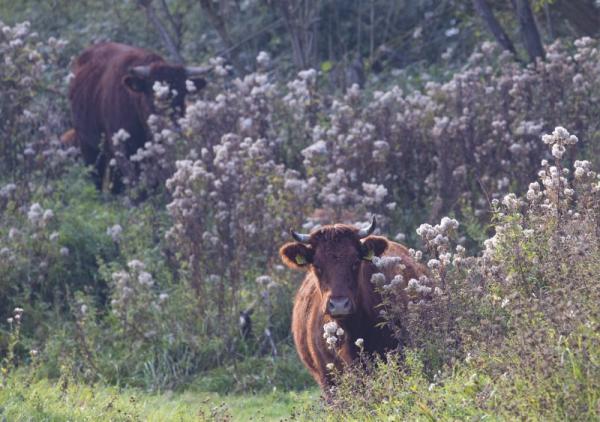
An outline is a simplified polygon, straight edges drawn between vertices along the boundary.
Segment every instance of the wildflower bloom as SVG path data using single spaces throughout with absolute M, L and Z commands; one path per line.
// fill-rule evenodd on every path
M 38 222 L 42 216 L 44 212 L 43 208 L 41 207 L 39 203 L 35 203 L 31 205 L 29 210 L 27 214 L 28 220 L 34 224 Z
M 371 277 L 371 281 L 375 286 L 383 285 L 386 281 L 385 275 L 382 273 L 374 273 Z
M 186 80 L 185 83 L 187 92 L 189 93 L 193 93 L 197 91 L 197 90 L 196 86 L 194 82 L 190 80 Z
M 324 324 L 323 328 L 325 333 L 331 335 L 333 335 L 337 330 L 339 328 L 337 323 L 334 321 L 332 321 L 325 324 Z
M 138 277 L 138 282 L 142 285 L 148 286 L 152 286 L 154 283 L 151 274 L 147 272 L 143 271 L 141 271 Z
M 332 321 L 324 324 L 323 329 L 324 331 L 323 336 L 328 346 L 328 348 L 332 349 L 336 346 L 338 341 L 338 337 L 342 337 L 344 334 L 344 330 L 340 327 L 338 325 L 335 321 Z
M 119 144 L 124 142 L 131 137 L 129 133 L 125 130 L 121 128 L 112 136 L 112 141 L 114 146 L 118 146 Z
M 141 261 L 137 259 L 134 259 L 130 261 L 127 264 L 130 269 L 138 271 L 145 269 L 145 264 Z
M 270 64 L 271 59 L 269 54 L 268 53 L 264 51 L 260 51 L 256 59 L 258 65 L 264 68 L 267 68 Z
M 167 83 L 163 83 L 159 81 L 155 81 L 152 87 L 153 90 L 155 95 L 158 99 L 166 99 L 170 93 L 170 89 L 168 84 Z

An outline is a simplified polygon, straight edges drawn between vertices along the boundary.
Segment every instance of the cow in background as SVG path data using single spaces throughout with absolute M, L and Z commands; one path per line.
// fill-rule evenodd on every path
M 197 90 L 202 89 L 207 83 L 202 76 L 211 69 L 206 68 L 190 67 L 167 63 L 161 56 L 143 49 L 122 44 L 108 42 L 94 45 L 85 50 L 75 61 L 72 69 L 74 76 L 71 83 L 69 92 L 76 142 L 80 147 L 85 163 L 95 167 L 94 176 L 97 185 L 100 189 L 111 183 L 113 193 L 122 190 L 122 184 L 119 175 L 112 174 L 109 181 L 107 175 L 110 162 L 115 156 L 115 148 L 112 141 L 113 136 L 122 128 L 130 135 L 124 141 L 124 151 L 127 159 L 152 138 L 147 123 L 148 116 L 155 111 L 153 86 L 157 82 L 168 84 L 171 90 L 170 104 L 176 115 L 183 115 L 187 90 L 186 81 L 191 80 Z M 116 171 L 124 172 L 123 167 Z
M 375 290 L 370 276 L 379 271 L 371 261 L 376 256 L 387 256 L 400 257 L 404 267 L 390 268 L 383 271 L 389 281 L 397 274 L 401 274 L 406 281 L 418 277 L 426 272 L 410 255 L 406 247 L 379 236 L 371 236 L 376 224 L 375 217 L 369 228 L 360 230 L 352 226 L 341 224 L 324 226 L 310 234 L 302 234 L 291 231 L 296 242 L 286 244 L 279 249 L 282 260 L 289 268 L 305 270 L 307 274 L 296 295 L 293 308 L 292 321 L 293 336 L 297 351 L 301 359 L 319 385 L 324 389 L 331 384 L 329 363 L 341 370 L 356 359 L 361 348 L 368 353 L 383 353 L 398 347 L 398 342 L 388 328 L 378 325 L 383 321 L 379 315 L 380 294 Z M 336 350 L 328 346 L 324 333 L 324 325 L 333 322 L 344 331 L 337 340 Z M 356 345 L 357 339 L 362 339 L 362 344 Z

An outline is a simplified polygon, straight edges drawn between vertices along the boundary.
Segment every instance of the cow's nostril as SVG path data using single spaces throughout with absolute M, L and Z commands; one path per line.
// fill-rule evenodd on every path
M 333 297 L 329 299 L 327 306 L 329 313 L 333 315 L 346 315 L 350 313 L 352 309 L 352 305 L 350 299 L 346 297 L 337 297 L 335 298 Z

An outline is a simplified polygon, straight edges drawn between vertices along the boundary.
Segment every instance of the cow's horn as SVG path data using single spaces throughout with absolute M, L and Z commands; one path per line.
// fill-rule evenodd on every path
M 137 66 L 130 68 L 130 72 L 134 75 L 139 77 L 146 78 L 150 76 L 150 66 Z
M 374 215 L 371 224 L 368 228 L 360 229 L 358 232 L 358 236 L 359 238 L 363 238 L 368 236 L 373 233 L 376 227 L 376 219 Z
M 194 67 L 186 66 L 185 69 L 187 78 L 188 77 L 195 77 L 203 75 L 208 73 L 212 71 L 213 67 L 212 66 L 202 67 Z
M 306 234 L 298 233 L 291 229 L 290 228 L 290 232 L 293 238 L 297 241 L 301 243 L 309 243 L 310 237 L 310 235 Z

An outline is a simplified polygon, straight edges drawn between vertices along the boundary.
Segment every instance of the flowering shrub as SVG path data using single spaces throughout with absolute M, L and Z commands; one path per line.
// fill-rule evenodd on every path
M 257 72 L 227 83 L 223 78 L 228 73 L 221 59 L 213 59 L 216 77 L 202 94 L 204 98 L 193 98 L 178 126 L 164 116 L 151 116 L 149 123 L 155 137 L 131 159 L 142 168 L 142 180 L 148 185 L 160 185 L 176 171 L 176 160 L 202 161 L 208 174 L 212 174 L 215 159 L 229 158 L 218 146 L 238 145 L 248 138 L 265 143 L 268 157 L 286 173 L 293 170 L 298 182 L 288 183 L 285 189 L 296 195 L 302 187 L 310 201 L 307 206 L 332 210 L 333 220 L 343 220 L 351 209 L 354 223 L 377 213 L 384 228 L 414 224 L 416 214 L 428 208 L 433 221 L 448 213 L 471 213 L 485 223 L 490 199 L 501 199 L 509 189 L 526 184 L 534 174 L 532 170 L 539 156 L 550 156 L 536 139 L 559 118 L 573 122 L 573 127 L 586 141 L 581 147 L 593 153 L 597 143 L 597 67 L 590 64 L 598 60 L 597 41 L 583 37 L 569 50 L 558 42 L 548 47 L 548 61 L 524 68 L 490 43 L 485 43 L 470 58 L 463 71 L 456 73 L 446 82 L 427 82 L 423 88 L 402 90 L 397 86 L 369 92 L 353 86 L 342 97 L 335 97 L 320 88 L 318 74 L 315 70 L 301 71 L 296 79 L 284 85 L 270 79 L 264 65 L 267 54 L 260 54 Z M 167 88 L 158 86 L 157 97 Z M 307 219 L 307 230 L 314 225 Z M 233 178 L 230 184 L 241 185 Z M 567 158 L 574 159 L 574 151 Z
M 227 316 L 237 315 L 236 307 L 243 292 L 244 282 L 254 273 L 273 266 L 277 249 L 286 238 L 289 227 L 300 226 L 304 215 L 311 209 L 314 188 L 310 181 L 304 180 L 299 172 L 289 169 L 281 162 L 280 142 L 275 137 L 271 118 L 275 85 L 268 81 L 267 75 L 259 72 L 236 80 L 231 88 L 220 93 L 212 100 L 198 100 L 187 108 L 186 115 L 181 121 L 181 132 L 189 149 L 186 159 L 176 161 L 175 173 L 165 182 L 172 199 L 166 207 L 174 223 L 167 233 L 167 239 L 177 254 L 185 279 L 196 296 L 201 315 L 215 315 L 215 321 L 227 321 Z M 230 333 L 234 319 L 228 321 Z
M 3 275 L 0 284 L 0 289 L 3 293 L 2 298 L 3 309 L 10 309 L 10 305 L 14 306 L 24 297 L 21 295 L 35 292 L 42 297 L 51 297 L 53 290 L 61 284 L 58 278 L 59 274 L 65 270 L 65 265 L 68 261 L 69 251 L 68 247 L 61 244 L 59 232 L 55 230 L 58 228 L 53 209 L 44 209 L 38 202 L 31 204 L 24 215 L 11 215 L 9 219 L 3 220 L 6 224 L 6 230 L 0 230 L 0 270 Z M 13 280 L 20 280 L 20 284 L 15 284 Z M 12 200 L 8 206 L 15 206 Z
M 65 46 L 65 41 L 51 38 L 45 42 L 40 40 L 37 33 L 31 31 L 29 22 L 24 22 L 11 27 L 0 22 L 0 54 L 2 58 L 2 65 L 0 69 L 0 91 L 3 95 L 0 99 L 0 114 L 2 118 L 0 125 L 0 178 L 17 174 L 26 175 L 35 169 L 43 168 L 48 173 L 56 172 L 56 167 L 65 161 L 73 151 L 64 151 L 60 147 L 59 136 L 64 130 L 64 119 L 65 113 L 60 110 L 62 94 L 56 95 L 62 83 L 57 67 L 61 51 Z
M 341 377 L 331 411 L 360 415 L 376 413 L 381 419 L 393 414 L 410 419 L 428 414 L 455 417 L 459 415 L 502 415 L 508 419 L 525 416 L 544 419 L 562 419 L 574 414 L 595 420 L 599 410 L 598 381 L 600 374 L 594 362 L 598 355 L 600 313 L 597 305 L 600 295 L 598 259 L 600 255 L 599 221 L 600 178 L 587 161 L 576 161 L 573 172 L 563 164 L 564 146 L 576 144 L 578 139 L 559 126 L 553 133 L 542 138 L 554 155 L 554 166 L 543 160 L 539 176 L 541 183 L 531 183 L 525 199 L 509 193 L 502 201 L 494 201 L 495 235 L 485 242 L 485 249 L 481 257 L 466 257 L 463 248 L 450 249 L 450 234 L 457 226 L 457 222 L 446 218 L 437 226 L 423 224 L 418 230 L 431 257 L 427 264 L 431 272 L 421 280 L 385 280 L 384 274 L 374 278 L 384 295 L 388 320 L 404 340 L 406 361 L 390 356 L 387 363 L 379 360 L 367 364 L 372 376 L 365 378 L 359 367 Z M 397 295 L 406 295 L 410 298 L 407 309 L 395 307 Z M 427 408 L 418 403 L 426 397 L 428 401 Z M 414 257 L 424 257 L 421 251 L 413 251 Z

